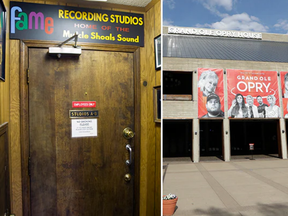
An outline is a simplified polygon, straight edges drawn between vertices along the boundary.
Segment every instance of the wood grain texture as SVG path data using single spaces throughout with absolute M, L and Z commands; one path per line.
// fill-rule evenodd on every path
M 148 169 L 147 176 L 148 180 L 148 184 L 151 187 L 147 191 L 147 214 L 150 215 L 156 214 L 155 211 L 155 207 L 157 203 L 155 200 L 156 195 L 155 194 L 157 182 L 156 177 L 156 146 L 157 144 L 155 139 L 156 137 L 156 127 L 154 119 L 154 112 L 150 112 L 151 107 L 154 108 L 154 104 L 151 98 L 153 98 L 153 88 L 155 85 L 155 77 L 156 73 L 154 64 L 149 64 L 148 68 L 147 75 L 148 85 L 149 88 L 147 94 L 148 99 L 147 110 L 150 110 L 147 114 L 148 127 L 150 132 L 148 136 L 149 141 L 154 139 L 156 142 L 147 142 L 148 152 L 148 167 L 150 167 L 153 169 Z M 156 35 L 155 30 L 155 16 L 157 16 L 155 12 L 155 6 L 146 12 L 150 29 L 154 29 L 154 32 L 151 31 L 150 35 L 146 36 L 150 43 L 147 46 L 147 53 L 146 60 L 149 62 L 153 62 L 155 58 L 154 59 L 154 55 L 148 55 L 148 53 L 154 53 L 154 39 L 153 34 Z M 153 44 L 150 45 L 151 40 Z M 153 196 L 153 199 L 149 198 Z
M 5 140 L 4 136 L 0 136 L 0 214 L 3 215 L 5 214 L 6 210 L 7 201 L 6 198 L 6 187 L 5 170 L 6 170 L 5 167 L 6 162 L 5 160 L 5 156 L 7 153 L 5 147 Z
M 143 135 L 141 138 L 141 171 L 140 194 L 141 198 L 140 209 L 140 216 L 153 215 L 160 215 L 160 205 L 159 199 L 161 199 L 161 183 L 158 175 L 160 171 L 155 167 L 159 166 L 160 156 L 157 151 L 160 149 L 160 129 L 157 130 L 157 123 L 154 122 L 153 109 L 154 111 L 153 102 L 153 87 L 159 84 L 159 77 L 156 85 L 156 76 L 154 56 L 154 38 L 158 35 L 155 31 L 155 16 L 160 16 L 161 12 L 160 7 L 151 7 L 151 9 L 145 13 L 145 26 L 144 30 L 145 36 L 145 47 L 141 49 L 141 125 L 141 131 Z M 143 81 L 147 81 L 147 86 L 143 86 Z M 157 136 L 159 140 L 156 142 Z
M 27 72 L 28 66 L 28 58 L 25 58 L 25 56 L 28 56 L 28 49 L 22 41 L 20 44 L 20 69 L 19 67 L 20 73 L 19 75 L 20 79 L 20 105 L 21 109 L 20 110 L 21 122 L 20 127 L 21 135 L 20 139 L 21 151 L 22 161 L 21 159 L 22 165 L 21 167 L 22 171 L 22 184 L 23 206 L 23 215 L 30 215 L 30 188 L 29 169 L 28 165 L 29 161 L 29 158 L 24 156 L 29 155 L 29 123 L 28 125 L 29 119 L 29 106 L 27 102 L 29 97 L 28 90 L 27 76 L 28 70 Z
M 75 3 L 68 3 L 65 5 L 73 7 L 78 7 L 79 5 Z
M 58 2 L 48 1 L 43 2 L 46 4 L 54 5 L 58 5 Z M 64 5 L 66 5 L 65 3 Z
M 50 57 L 44 58 L 39 56 L 46 56 L 46 49 L 32 49 L 29 55 L 30 81 L 29 86 L 30 128 L 31 182 L 31 199 L 32 215 L 92 215 L 96 212 L 100 215 L 133 215 L 133 180 L 128 185 L 124 181 L 124 174 L 129 173 L 134 177 L 133 165 L 130 169 L 125 163 L 126 150 L 124 145 L 129 142 L 134 150 L 134 139 L 127 141 L 122 136 L 122 130 L 126 127 L 134 128 L 134 107 L 133 72 L 133 54 L 117 52 L 93 51 L 83 51 L 80 58 L 62 58 L 58 60 Z M 100 114 L 98 120 L 98 136 L 94 138 L 71 138 L 71 121 L 66 114 L 71 106 L 71 101 L 96 100 L 98 109 Z M 120 193 L 123 199 L 117 199 Z M 33 61 L 37 56 L 40 61 Z M 43 95 L 47 95 L 45 100 L 43 102 Z M 44 73 L 39 74 L 40 70 Z
M 154 194 L 155 204 L 155 208 L 154 215 L 156 216 L 161 214 L 161 206 L 162 202 L 161 191 L 161 172 L 162 168 L 161 163 L 162 158 L 161 151 L 161 124 L 156 124 L 155 141 L 155 190 Z
M 5 65 L 5 82 L 1 81 L 0 82 L 0 124 L 2 124 L 5 122 L 9 122 L 9 100 L 10 80 L 9 61 L 9 39 L 8 41 L 9 35 L 8 26 L 6 26 L 6 46 Z M 3 2 L 7 10 L 8 10 L 10 0 L 4 0 Z
M 151 1 L 145 8 L 146 13 L 148 11 L 156 5 L 154 4 L 160 3 L 158 2 L 162 2 L 159 0 L 151 0 Z
M 31 3 L 44 4 L 44 1 L 28 0 L 23 0 L 23 2 Z
M 21 157 L 20 134 L 21 134 L 20 127 L 20 93 L 19 84 L 20 86 L 19 73 L 19 58 L 16 58 L 16 56 L 20 56 L 19 45 L 19 41 L 14 40 L 10 40 L 10 74 L 10 119 L 9 123 L 10 127 L 9 133 L 10 141 L 10 156 L 11 186 L 11 200 L 12 202 L 11 207 L 11 211 L 18 216 L 22 216 L 22 188 L 21 165 Z
M 56 137 L 55 130 L 55 95 L 54 91 L 55 87 L 55 81 L 54 71 L 57 70 L 58 65 L 53 61 L 45 61 L 45 54 L 41 55 L 43 53 L 35 52 L 29 52 L 29 114 L 30 142 L 31 172 L 31 176 L 30 180 L 31 184 L 30 190 L 31 204 L 31 215 L 57 215 L 57 205 L 56 162 L 56 150 L 54 137 Z M 42 72 L 40 76 L 38 75 L 40 71 Z M 49 206 L 47 209 L 46 205 Z
M 154 34 L 156 38 L 156 36 L 161 34 L 161 19 L 162 21 L 161 12 L 161 1 L 157 0 L 159 1 L 155 1 L 154 4 L 155 4 L 153 10 L 154 8 L 155 17 L 154 28 L 155 33 Z
M 116 11 L 123 12 L 131 13 L 131 10 L 127 9 L 121 9 L 115 8 L 111 8 L 112 11 Z
M 156 71 L 155 84 L 155 86 L 161 86 L 161 70 L 157 70 L 159 71 Z
M 144 136 L 141 132 L 141 93 L 140 72 L 140 48 L 138 48 L 134 53 L 134 74 L 135 74 L 134 78 L 135 90 L 136 88 L 135 95 L 135 130 L 139 135 L 135 137 L 135 142 L 140 144 L 139 146 L 135 145 L 135 167 L 137 167 L 137 169 L 135 169 L 135 187 L 134 196 L 136 199 L 135 203 L 134 201 L 135 207 L 135 215 L 139 215 L 140 209 L 141 196 L 140 195 L 140 178 L 141 174 L 140 165 L 141 159 L 140 155 L 141 141 L 141 136 Z
M 66 3 L 64 2 L 58 2 L 58 5 L 65 6 L 66 6 Z M 47 4 L 48 4 L 48 3 L 47 2 Z
M 155 132 L 154 111 L 150 112 L 151 107 L 154 108 L 154 104 L 152 99 L 153 97 L 153 88 L 155 84 L 155 68 L 152 63 L 146 66 L 148 70 L 146 76 L 148 84 L 146 88 L 146 95 L 148 99 L 146 106 L 147 114 L 146 112 L 147 118 L 147 125 L 149 133 L 147 135 L 148 142 L 146 144 L 147 148 L 148 158 L 147 165 L 152 168 L 147 170 L 147 182 L 149 186 L 149 190 L 147 190 L 147 205 L 146 214 L 151 215 L 155 214 L 155 191 L 156 181 L 155 183 L 156 165 L 155 163 L 156 159 L 156 143 L 150 141 L 155 139 Z M 149 62 L 154 62 L 154 55 L 148 55 L 148 53 L 154 53 L 154 39 L 153 35 L 155 35 L 155 30 L 153 31 L 155 23 L 155 12 L 153 7 L 146 13 L 147 19 L 146 26 L 150 29 L 151 33 L 150 35 L 146 35 L 147 42 L 146 46 L 147 52 L 146 60 Z
M 147 81 L 147 77 L 146 73 L 149 73 L 149 68 L 146 68 L 146 64 L 147 62 L 146 58 L 147 54 L 147 39 L 145 36 L 144 40 L 145 46 L 141 48 L 140 58 L 141 60 L 141 76 L 140 74 L 141 80 L 141 123 L 142 121 L 141 128 L 141 134 L 143 134 L 143 136 L 141 136 L 141 147 L 140 153 L 141 151 L 140 160 L 140 171 L 141 175 L 140 184 L 140 196 L 143 200 L 140 203 L 140 216 L 148 215 L 147 212 L 147 201 L 148 181 L 148 175 L 147 171 L 148 165 L 148 149 L 149 147 L 147 143 L 148 143 L 148 137 L 147 137 L 150 131 L 148 131 L 147 118 L 148 118 L 147 113 L 147 105 L 148 101 L 147 92 L 148 86 L 144 86 L 143 83 Z M 145 21 L 144 30 L 144 34 L 146 37 L 146 32 L 148 31 L 147 26 L 146 19 L 147 21 L 147 14 L 145 14 L 144 17 Z

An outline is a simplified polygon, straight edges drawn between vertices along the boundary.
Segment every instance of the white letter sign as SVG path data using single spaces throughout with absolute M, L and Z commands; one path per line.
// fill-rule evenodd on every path
M 96 137 L 97 135 L 97 119 L 72 119 L 71 121 L 71 125 L 72 137 Z

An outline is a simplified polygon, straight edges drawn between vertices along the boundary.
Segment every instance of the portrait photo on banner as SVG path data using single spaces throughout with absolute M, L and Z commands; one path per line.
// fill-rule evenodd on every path
M 227 69 L 227 80 L 228 102 L 228 117 L 231 118 L 280 118 L 280 109 L 278 88 L 277 75 L 277 71 L 265 71 L 247 70 Z
M 287 109 L 288 102 L 287 104 L 288 100 L 288 71 L 282 71 L 280 72 L 281 84 L 282 95 L 283 109 L 283 114 L 284 118 L 288 118 L 288 107 Z
M 223 69 L 207 68 L 198 68 L 198 118 L 224 118 L 224 96 L 223 75 Z

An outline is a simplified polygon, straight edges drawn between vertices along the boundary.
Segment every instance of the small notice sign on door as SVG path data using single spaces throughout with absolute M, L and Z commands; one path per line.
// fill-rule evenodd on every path
M 98 110 L 83 110 L 85 111 L 79 110 L 81 111 L 77 110 L 69 110 L 69 117 L 72 118 L 89 118 L 93 117 L 94 118 L 99 116 L 99 114 Z
M 72 119 L 71 122 L 72 139 L 74 137 L 96 137 L 97 135 L 97 119 Z
M 73 101 L 72 103 L 72 107 L 75 108 L 93 108 L 91 107 L 95 108 L 96 106 L 96 101 Z

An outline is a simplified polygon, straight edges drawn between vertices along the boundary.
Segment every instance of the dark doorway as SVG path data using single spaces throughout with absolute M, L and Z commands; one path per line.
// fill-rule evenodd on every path
M 163 157 L 191 157 L 192 155 L 192 120 L 163 120 Z
M 223 159 L 222 147 L 223 143 L 223 121 L 221 120 L 203 120 L 201 121 L 200 122 L 200 157 L 203 156 L 215 156 L 218 158 Z
M 247 120 L 243 121 L 231 120 L 230 123 L 230 128 L 231 150 L 231 155 L 248 155 L 252 153 L 249 149 L 249 143 L 254 143 L 254 149 L 253 154 L 259 154 L 268 155 L 278 157 L 281 150 L 278 146 L 278 140 L 279 120 L 264 120 L 254 121 L 256 120 L 251 121 Z
M 192 72 L 176 72 L 164 71 L 163 74 L 163 94 L 188 94 L 192 95 Z

